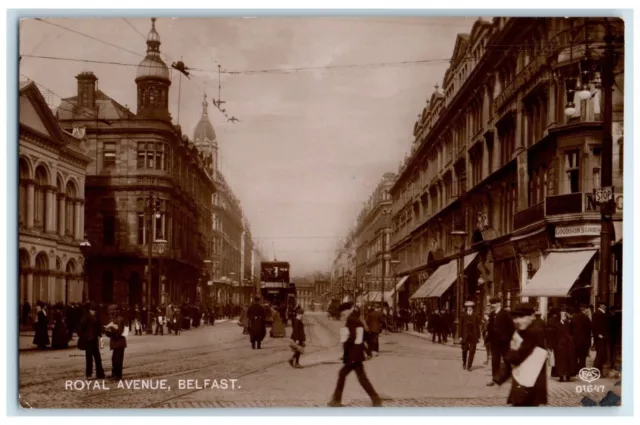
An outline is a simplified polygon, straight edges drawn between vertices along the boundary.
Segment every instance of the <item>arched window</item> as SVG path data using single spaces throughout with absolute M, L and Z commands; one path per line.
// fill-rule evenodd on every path
M 75 201 L 77 196 L 76 188 L 74 183 L 70 181 L 67 184 L 65 193 L 66 193 L 65 223 L 65 234 L 68 236 L 73 236 L 75 232 L 75 228 L 76 212 L 74 206 Z
M 24 158 L 20 158 L 19 163 L 19 215 L 20 225 L 26 225 L 27 219 L 27 211 L 29 207 L 28 203 L 27 182 L 29 178 L 29 167 L 27 162 Z
M 35 175 L 35 200 L 34 226 L 43 230 L 45 223 L 48 205 L 46 205 L 46 187 L 48 184 L 48 175 L 46 170 L 43 166 L 39 166 L 36 170 Z
M 49 263 L 47 255 L 43 252 L 40 252 L 36 257 L 33 283 L 34 285 L 34 297 L 35 301 L 39 300 L 45 302 L 49 301 L 48 283 L 49 273 Z

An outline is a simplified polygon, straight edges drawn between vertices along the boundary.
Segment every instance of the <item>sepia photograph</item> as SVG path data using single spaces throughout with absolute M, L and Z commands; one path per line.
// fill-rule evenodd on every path
M 19 409 L 486 407 L 622 407 L 623 210 L 625 21 L 618 16 L 350 16 L 164 17 L 149 10 L 147 17 L 29 17 L 19 22 L 17 69 L 17 135 L 17 201 L 6 209 L 17 217 L 18 265 L 16 308 L 18 360 Z

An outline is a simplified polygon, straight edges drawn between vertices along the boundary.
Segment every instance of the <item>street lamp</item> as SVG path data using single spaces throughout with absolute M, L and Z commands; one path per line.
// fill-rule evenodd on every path
M 148 225 L 147 230 L 148 258 L 147 289 L 147 327 L 146 334 L 153 334 L 152 323 L 151 297 L 152 275 L 153 242 L 153 217 L 160 219 L 162 215 L 157 197 L 154 199 L 154 194 L 150 191 L 148 195 L 147 203 L 144 210 Z
M 161 262 L 162 260 L 161 256 L 164 254 L 166 247 L 168 243 L 167 240 L 160 238 L 154 241 L 157 247 L 158 255 L 159 253 L 158 262 L 159 288 L 159 292 L 161 295 L 161 304 L 164 304 L 166 302 L 165 297 L 165 289 L 166 291 L 164 280 L 165 280 L 162 274 Z
M 399 260 L 392 260 L 390 262 L 393 272 L 394 276 L 393 297 L 394 297 L 393 302 L 393 303 L 394 314 L 393 319 L 395 325 L 395 318 L 398 313 L 397 312 L 397 293 L 396 289 L 397 283 L 397 268 L 400 262 Z
M 82 300 L 84 304 L 87 300 L 88 296 L 88 269 L 89 263 L 88 259 L 89 251 L 91 247 L 91 244 L 88 239 L 85 233 L 84 239 L 79 245 L 84 259 L 83 264 L 83 285 Z
M 464 269 L 464 261 L 465 241 L 467 234 L 467 232 L 460 230 L 450 232 L 455 241 L 459 245 L 458 268 L 458 277 L 456 291 L 456 324 L 457 336 L 461 335 L 459 327 L 461 322 L 462 317 L 463 301 Z

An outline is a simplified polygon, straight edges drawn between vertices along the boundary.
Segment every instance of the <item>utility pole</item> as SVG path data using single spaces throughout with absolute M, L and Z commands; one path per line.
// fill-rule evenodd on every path
M 613 98 L 612 94 L 614 79 L 614 48 L 613 44 L 614 38 L 611 32 L 611 26 L 607 22 L 606 34 L 604 38 L 606 44 L 601 71 L 602 89 L 604 93 L 602 154 L 601 159 L 601 190 L 612 186 L 612 152 Z M 610 283 L 611 255 L 611 229 L 614 204 L 612 187 L 611 192 L 611 198 L 601 204 L 601 235 L 600 254 L 599 293 L 601 300 L 611 305 Z

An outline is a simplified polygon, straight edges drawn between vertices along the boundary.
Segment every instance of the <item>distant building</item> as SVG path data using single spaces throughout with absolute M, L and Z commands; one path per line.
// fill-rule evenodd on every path
M 87 294 L 83 283 L 84 259 L 79 245 L 84 239 L 85 171 L 92 158 L 87 156 L 83 141 L 62 129 L 34 82 L 22 83 L 19 90 L 19 241 L 20 280 L 19 289 L 20 302 L 28 301 L 32 306 L 38 301 L 53 304 L 59 302 L 67 303 L 83 301 Z

